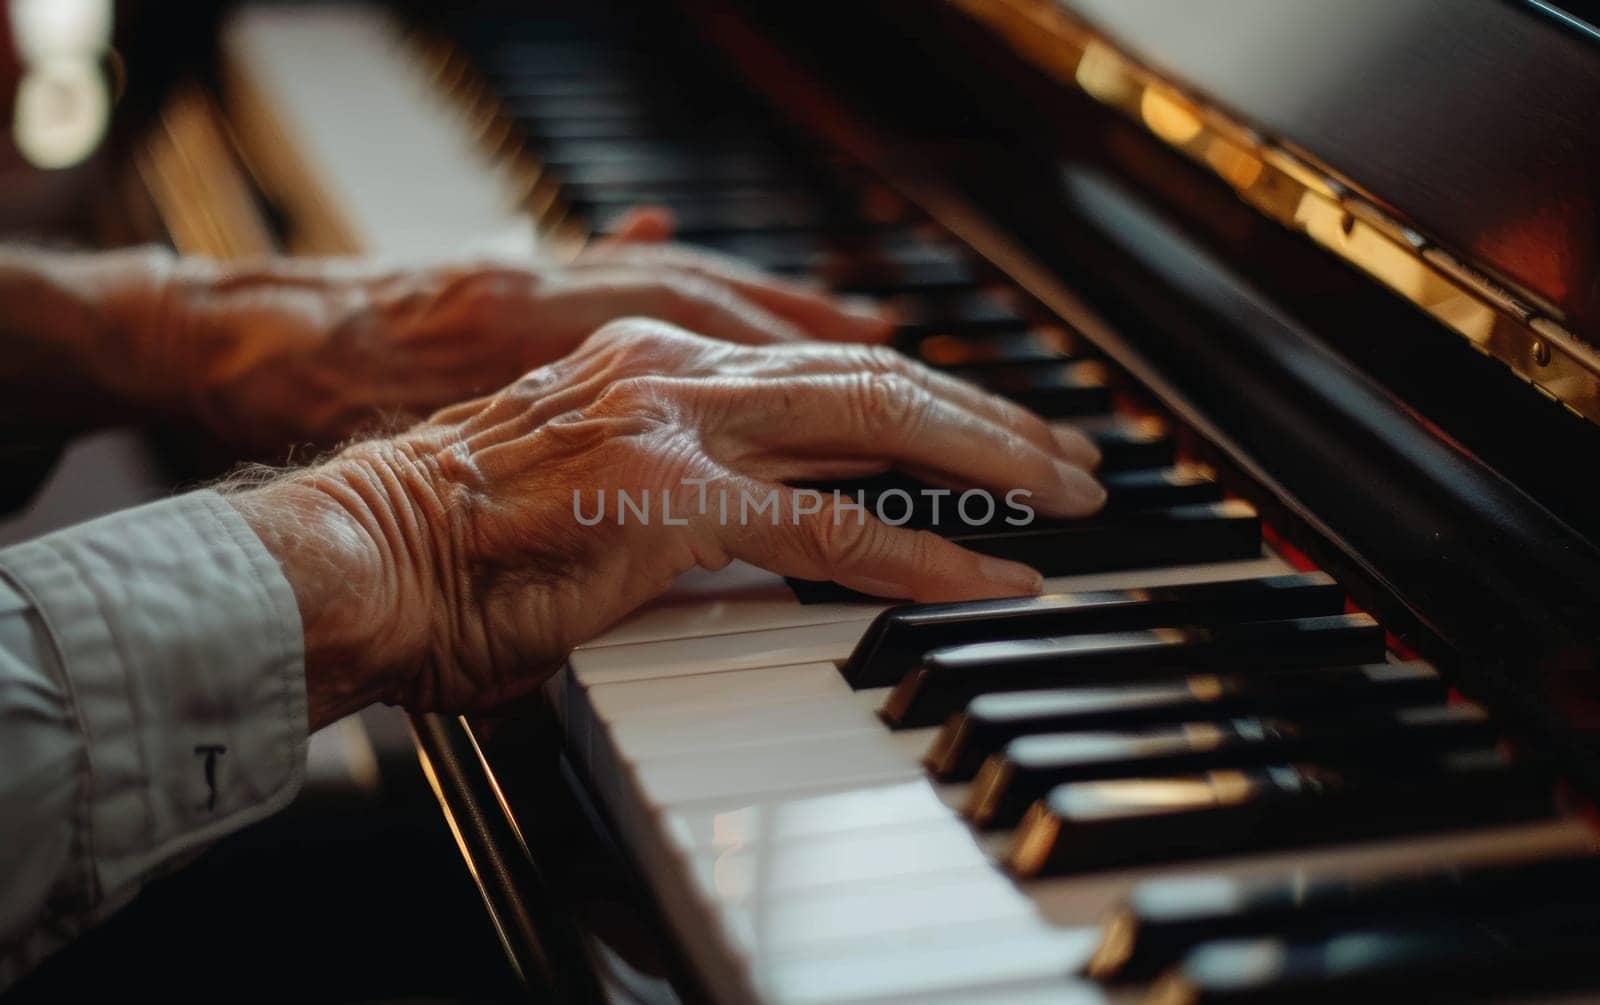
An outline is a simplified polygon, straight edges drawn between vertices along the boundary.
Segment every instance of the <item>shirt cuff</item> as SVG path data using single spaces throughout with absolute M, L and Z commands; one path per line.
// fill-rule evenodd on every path
M 87 839 L 101 898 L 114 900 L 166 863 L 233 830 L 277 811 L 292 799 L 303 782 L 307 727 L 302 627 L 294 595 L 279 566 L 238 513 L 215 492 L 201 491 L 115 514 L 0 551 L 0 570 L 30 602 L 51 640 L 87 752 Z

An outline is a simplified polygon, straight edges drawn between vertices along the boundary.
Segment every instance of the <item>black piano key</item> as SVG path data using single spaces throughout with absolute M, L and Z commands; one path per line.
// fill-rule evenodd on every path
M 741 256 L 764 269 L 779 275 L 801 276 L 821 282 L 841 293 L 880 296 L 884 290 L 913 290 L 968 289 L 977 287 L 982 274 L 961 250 L 952 246 L 917 243 L 855 250 L 841 247 L 791 254 L 745 254 Z
M 1355 878 L 1333 875 L 1242 878 L 1207 874 L 1146 881 L 1136 886 L 1103 926 L 1102 939 L 1085 967 L 1087 975 L 1106 984 L 1150 981 L 1203 942 L 1252 936 L 1310 936 L 1404 919 L 1491 916 L 1543 904 L 1600 904 L 1600 855 L 1582 854 L 1527 861 L 1460 866 Z
M 1221 503 L 1137 511 L 1108 518 L 1071 522 L 1041 522 L 1027 528 L 952 534 L 950 539 L 974 551 L 1028 564 L 1047 576 L 1079 575 L 1120 570 L 1253 559 L 1260 557 L 1260 520 L 1254 509 L 1240 500 L 1228 500 Z M 787 580 L 801 603 L 839 602 L 864 599 L 862 595 L 833 583 L 791 579 Z
M 810 261 L 770 267 L 773 272 L 812 276 L 826 283 L 838 293 L 884 297 L 905 293 L 919 294 L 978 289 L 988 282 L 988 276 L 982 268 L 971 262 L 955 259 L 895 262 L 843 261 Z
M 904 295 L 889 298 L 886 303 L 900 319 L 899 336 L 911 342 L 930 336 L 987 331 L 1024 331 L 1030 324 L 1004 294 L 991 290 L 973 290 L 921 296 Z
M 596 42 L 552 41 L 528 42 L 496 38 L 484 62 L 486 71 L 496 75 L 527 79 L 611 77 L 626 76 L 636 64 L 636 56 L 619 47 Z
M 1465 1002 L 1550 1000 L 1591 1001 L 1600 989 L 1600 909 L 1589 904 L 1546 913 L 1523 912 L 1511 917 L 1405 925 L 1383 923 L 1308 939 L 1270 938 L 1216 941 L 1198 946 L 1175 971 L 1156 983 L 1146 1002 L 1194 1005 L 1346 1005 L 1351 1002 Z
M 963 263 L 966 255 L 961 249 L 926 237 L 907 227 L 880 227 L 876 229 L 780 231 L 715 235 L 696 242 L 712 250 L 776 270 L 826 270 L 845 267 L 857 261 L 887 265 L 935 263 Z
M 639 165 L 654 168 L 675 167 L 683 170 L 714 169 L 721 163 L 734 159 L 749 160 L 761 159 L 765 154 L 746 143 L 697 142 L 680 144 L 649 138 L 577 141 L 568 140 L 550 141 L 541 145 L 539 159 L 545 166 L 561 169 L 593 165 Z
M 683 160 L 661 159 L 622 162 L 580 163 L 563 166 L 558 172 L 563 184 L 581 192 L 608 188 L 631 189 L 651 187 L 702 189 L 731 184 L 781 184 L 795 181 L 794 168 L 768 157 L 735 156 Z
M 1176 442 L 1161 421 L 1153 417 L 1136 418 L 1109 416 L 1103 419 L 1077 420 L 1073 423 L 1093 441 L 1101 453 L 1100 472 L 1136 469 L 1155 469 L 1171 466 L 1176 460 Z
M 933 650 L 893 688 L 880 715 L 894 728 L 938 725 L 980 694 L 1076 684 L 1099 684 L 1174 675 L 1187 670 L 1225 668 L 1239 671 L 1379 662 L 1384 658 L 1385 642 L 1381 627 L 1368 615 L 1355 614 L 1181 628 L 1165 628 L 967 644 Z
M 1164 470 L 1107 472 L 1099 477 L 1108 497 L 1100 511 L 1088 518 L 1066 519 L 1026 518 L 1019 509 L 980 497 L 968 502 L 961 490 L 949 490 L 926 484 L 896 485 L 889 489 L 869 485 L 838 484 L 842 497 L 856 501 L 879 518 L 914 529 L 928 529 L 947 536 L 1020 530 L 1071 529 L 1083 526 L 1086 521 L 1104 522 L 1137 511 L 1217 503 L 1223 500 L 1223 490 L 1207 470 L 1190 464 Z
M 678 131 L 647 116 L 637 117 L 613 117 L 593 119 L 567 119 L 536 121 L 524 118 L 516 121 L 517 126 L 526 133 L 535 145 L 551 142 L 574 141 L 597 141 L 643 139 L 671 133 L 677 135 Z
M 1047 576 L 1078 575 L 1127 569 L 1194 564 L 1255 558 L 1260 556 L 1260 520 L 1252 506 L 1236 499 L 1219 503 L 1137 511 L 1107 519 L 1068 523 L 1044 523 L 1011 531 L 952 535 L 952 540 L 981 553 L 1028 563 Z
M 1128 728 L 1249 714 L 1286 715 L 1336 721 L 1362 707 L 1395 707 L 1443 702 L 1449 690 L 1436 671 L 1422 663 L 1384 663 L 1359 666 L 1321 667 L 1282 670 L 1266 675 L 1197 674 L 1171 680 L 1131 685 L 1077 687 L 980 695 L 945 723 L 923 762 L 940 781 L 968 781 L 986 759 L 1020 736 L 1044 733 Z
M 507 103 L 520 99 L 533 99 L 537 101 L 557 101 L 569 99 L 622 98 L 634 93 L 638 85 L 623 74 L 594 72 L 581 74 L 553 75 L 530 75 L 512 72 L 502 72 L 489 77 L 490 88 Z
M 1162 507 L 1179 506 L 1221 502 L 1224 492 L 1209 470 L 1192 464 L 1183 464 L 1166 469 L 1110 471 L 1100 473 L 1099 480 L 1109 495 L 1103 512 L 1115 513 Z
M 665 117 L 663 109 L 644 101 L 635 93 L 551 96 L 508 94 L 502 99 L 505 112 L 514 118 L 527 120 L 531 124 L 550 121 L 613 119 L 659 119 Z
M 991 331 L 974 334 L 954 334 L 943 332 L 915 339 L 906 349 L 909 355 L 930 366 L 952 371 L 958 374 L 978 377 L 995 368 L 1049 365 L 1075 361 L 1083 355 L 1085 348 L 1078 339 L 1064 329 L 1052 326 L 1021 326 L 1016 331 Z
M 1504 751 L 1490 749 L 1425 758 L 1405 758 L 1368 773 L 1348 773 L 1302 763 L 1164 777 L 1083 782 L 1057 787 L 1028 811 L 1006 856 L 1006 866 L 1020 876 L 1062 874 L 1470 826 L 1548 818 L 1556 812 L 1551 785 L 1542 771 L 1511 763 Z
M 595 232 L 610 233 L 625 214 L 642 202 L 654 202 L 672 211 L 679 236 L 684 239 L 734 232 L 837 230 L 877 226 L 885 222 L 857 215 L 847 207 L 797 189 L 740 187 L 714 193 L 673 193 L 662 198 L 662 193 L 645 191 L 610 193 L 592 192 L 586 200 L 568 200 L 574 211 L 588 220 Z
M 986 369 L 972 375 L 975 382 L 994 393 L 1007 398 L 1047 418 L 1066 418 L 1109 413 L 1112 405 L 1112 395 L 1105 366 L 1095 361 L 1071 362 Z
M 1343 610 L 1344 592 L 1327 574 L 1301 573 L 1278 576 L 1109 591 L 1059 594 L 956 603 L 913 605 L 885 610 L 871 623 L 841 669 L 847 681 L 856 689 L 892 685 L 915 667 L 927 651 L 946 646 L 1021 637 L 1159 627 L 1177 623 L 1209 623 L 1225 620 L 1259 620 L 1339 614 Z
M 965 813 L 976 826 L 987 829 L 1014 826 L 1034 802 L 1059 785 L 1100 779 L 1168 775 L 1224 768 L 1249 767 L 1289 759 L 1309 759 L 1327 767 L 1371 766 L 1419 752 L 1493 743 L 1496 732 L 1486 712 L 1476 705 L 1464 703 L 1412 709 L 1353 712 L 1335 726 L 1263 717 L 1197 722 L 1132 731 L 1029 735 L 1014 740 L 985 763 L 974 781 Z

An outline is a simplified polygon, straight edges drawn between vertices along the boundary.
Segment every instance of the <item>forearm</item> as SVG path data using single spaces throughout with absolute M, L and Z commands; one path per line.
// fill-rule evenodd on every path
M 104 254 L 65 253 L 0 247 L 0 385 L 5 404 L 0 410 L 0 424 L 31 433 L 74 432 L 112 423 L 138 421 L 175 410 L 177 403 L 161 391 L 170 381 L 161 378 L 172 369 L 167 347 L 160 344 L 165 292 L 176 261 L 161 248 L 143 248 Z

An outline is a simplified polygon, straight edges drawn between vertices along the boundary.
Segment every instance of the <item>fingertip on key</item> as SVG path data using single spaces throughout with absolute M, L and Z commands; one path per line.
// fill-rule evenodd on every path
M 1043 588 L 1043 576 L 1036 570 L 1023 564 L 980 554 L 978 558 L 978 572 L 985 583 L 995 588 L 998 596 L 1028 596 L 1040 594 Z
M 1100 510 L 1107 500 L 1107 491 L 1091 474 L 1078 465 L 1059 460 L 1055 466 L 1060 482 L 1059 505 L 1062 515 L 1073 517 L 1088 516 Z
M 1084 468 L 1092 470 L 1098 467 L 1102 458 L 1101 452 L 1091 439 L 1076 428 L 1064 425 L 1053 425 L 1050 430 L 1057 448 L 1063 456 Z

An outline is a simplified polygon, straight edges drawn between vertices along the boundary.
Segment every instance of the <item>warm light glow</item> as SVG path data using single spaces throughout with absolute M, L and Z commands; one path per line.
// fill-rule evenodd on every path
M 1075 72 L 1075 77 L 1080 87 L 1089 94 L 1106 103 L 1116 105 L 1126 97 L 1130 97 L 1134 85 L 1125 62 L 1122 57 L 1109 47 L 1097 42 L 1091 42 L 1084 51 Z
M 105 132 L 109 116 L 110 98 L 106 84 L 97 67 L 86 59 L 58 58 L 32 65 L 19 85 L 13 124 L 14 142 L 20 153 L 34 166 L 44 169 L 64 168 L 80 162 L 96 148 Z
M 1157 86 L 1147 86 L 1144 91 L 1140 103 L 1140 115 L 1147 127 L 1163 140 L 1176 145 L 1186 144 L 1200 133 L 1202 125 L 1199 115 L 1175 94 Z
M 1245 149 L 1218 136 L 1213 136 L 1205 152 L 1206 162 L 1225 180 L 1237 189 L 1248 189 L 1260 178 L 1263 168 L 1262 162 Z
M 81 162 L 97 148 L 107 128 L 112 98 L 100 64 L 110 45 L 113 10 L 112 0 L 11 0 L 9 7 L 11 26 L 24 72 L 18 88 L 13 118 L 13 138 L 18 151 L 35 167 L 58 170 Z
M 26 64 L 59 57 L 75 57 L 98 53 L 110 47 L 113 13 L 112 0 L 10 0 L 10 17 L 18 54 Z

